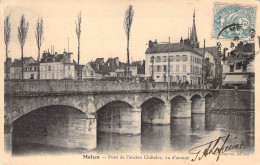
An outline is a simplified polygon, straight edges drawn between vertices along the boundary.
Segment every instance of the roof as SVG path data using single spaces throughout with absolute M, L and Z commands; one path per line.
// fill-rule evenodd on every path
M 137 74 L 145 74 L 145 60 L 141 66 L 137 68 Z
M 43 53 L 43 54 L 42 58 L 40 62 L 42 63 L 57 62 L 61 62 L 64 57 L 64 54 L 59 54 L 53 55 L 49 53 Z M 47 61 L 44 60 L 47 59 Z M 53 60 L 54 58 L 54 62 Z
M 110 74 L 108 68 L 104 65 L 102 64 L 90 63 L 91 68 L 96 72 L 94 73 L 107 74 L 109 75 Z
M 11 65 L 11 67 L 22 67 L 22 61 L 20 60 L 14 60 L 14 61 Z
M 97 58 L 95 61 L 95 63 L 104 63 L 104 58 Z
M 152 47 L 148 47 L 145 53 L 147 54 L 162 53 L 168 53 L 169 51 L 169 46 L 170 48 L 170 52 L 181 52 L 188 51 L 198 54 L 202 56 L 202 54 L 200 53 L 195 49 L 183 43 L 170 43 L 170 47 L 169 44 L 153 44 L 153 46 Z
M 38 63 L 30 63 L 29 66 L 38 66 Z
M 220 56 L 218 56 L 218 47 L 214 46 L 212 47 L 205 47 L 205 52 L 207 52 L 213 55 L 215 61 L 216 60 L 220 61 Z M 202 55 L 204 52 L 204 48 L 197 48 L 197 52 L 198 50 Z
M 253 43 L 248 43 L 244 45 L 242 44 L 238 45 L 235 49 L 230 52 L 230 56 L 227 56 L 225 60 L 228 62 L 239 62 L 247 60 L 253 59 L 255 55 L 255 44 Z
M 117 66 L 116 65 L 115 58 L 109 58 L 106 62 L 106 64 L 108 68 L 108 69 L 110 72 L 114 72 L 115 71 Z

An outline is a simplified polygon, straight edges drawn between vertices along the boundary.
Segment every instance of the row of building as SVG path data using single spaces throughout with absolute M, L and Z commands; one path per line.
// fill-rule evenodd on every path
M 99 58 L 84 65 L 78 65 L 71 57 L 73 53 L 64 51 L 62 54 L 46 52 L 43 52 L 42 57 L 40 61 L 40 65 L 31 57 L 24 58 L 24 79 L 38 79 L 38 69 L 40 69 L 39 79 L 72 79 L 76 80 L 95 79 L 117 80 L 114 78 L 123 78 L 128 77 L 145 79 L 157 82 L 169 82 L 196 84 L 211 83 L 215 80 L 219 84 L 243 84 L 248 83 L 248 79 L 253 79 L 251 82 L 254 82 L 254 63 L 252 59 L 248 61 L 249 57 L 253 56 L 254 50 L 254 44 L 238 44 L 234 50 L 227 56 L 224 59 L 220 57 L 218 47 L 206 47 L 204 39 L 204 45 L 201 49 L 199 45 L 195 21 L 195 12 L 194 10 L 193 19 L 193 25 L 186 39 L 181 38 L 179 43 L 158 43 L 157 40 L 153 41 L 150 40 L 145 53 L 145 60 L 133 62 L 128 66 L 126 63 L 120 62 L 118 57 L 114 58 L 110 58 L 105 62 L 104 58 Z M 10 58 L 5 63 L 5 68 L 6 76 L 11 79 L 22 79 L 22 64 L 21 60 L 16 59 L 12 62 Z
M 204 42 L 204 47 L 199 48 L 199 44 L 196 30 L 195 17 L 195 12 L 194 10 L 193 19 L 193 24 L 191 30 L 191 32 L 189 31 L 187 39 L 181 38 L 179 43 L 157 43 L 157 40 L 153 41 L 149 41 L 148 47 L 145 53 L 146 55 L 145 77 L 151 77 L 154 81 L 159 82 L 167 81 L 181 83 L 201 84 L 214 83 L 218 86 L 227 84 L 240 85 L 251 83 L 251 86 L 254 85 L 254 59 L 253 61 L 255 51 L 253 43 L 244 44 L 241 42 L 227 55 L 224 58 L 220 56 L 217 46 L 213 47 L 206 47 Z
M 40 66 L 38 63 L 33 57 L 26 57 L 22 60 L 24 60 L 24 79 L 38 79 L 38 69 L 40 69 L 39 74 L 40 72 L 39 79 L 72 79 L 76 80 L 93 79 L 108 79 L 111 77 L 126 77 L 126 64 L 119 61 L 119 57 L 113 58 L 108 58 L 105 63 L 104 58 L 98 58 L 94 61 L 89 62 L 85 65 L 78 65 L 71 57 L 73 53 L 64 51 L 61 55 L 57 53 L 53 54 L 49 52 L 44 52 L 40 61 Z M 12 62 L 10 57 L 5 63 L 5 78 L 14 79 L 22 79 L 22 62 L 20 59 L 16 59 Z M 129 76 L 135 78 L 140 77 L 144 77 L 144 72 L 145 61 L 135 61 L 130 64 L 129 69 Z

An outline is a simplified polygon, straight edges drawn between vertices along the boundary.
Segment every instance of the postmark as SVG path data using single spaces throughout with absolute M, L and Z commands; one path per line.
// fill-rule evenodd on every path
M 257 8 L 252 6 L 233 5 L 229 4 L 215 4 L 214 7 L 214 11 L 213 32 L 213 38 L 222 39 L 228 39 L 235 40 L 233 39 L 239 37 L 239 40 L 249 41 L 253 41 L 254 39 L 255 38 L 251 36 L 255 28 L 256 14 L 256 12 Z

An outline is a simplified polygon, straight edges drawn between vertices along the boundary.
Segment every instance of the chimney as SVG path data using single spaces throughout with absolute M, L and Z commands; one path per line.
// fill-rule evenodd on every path
M 150 39 L 149 41 L 149 47 L 150 49 L 153 45 L 153 43 Z
M 96 63 L 97 70 L 99 71 L 99 63 Z
M 119 57 L 116 57 L 115 60 L 117 66 L 119 66 Z
M 181 36 L 180 43 L 183 43 L 183 38 Z

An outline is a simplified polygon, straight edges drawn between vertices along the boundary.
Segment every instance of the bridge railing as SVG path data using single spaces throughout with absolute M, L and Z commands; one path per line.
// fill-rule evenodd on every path
M 124 91 L 159 91 L 157 90 L 167 91 L 167 83 L 141 83 L 123 82 L 101 81 L 85 81 L 63 80 L 5 80 L 5 94 L 26 93 L 55 93 L 78 92 L 101 92 Z M 179 84 L 170 84 L 169 90 L 198 90 L 207 89 L 206 86 L 201 85 Z

